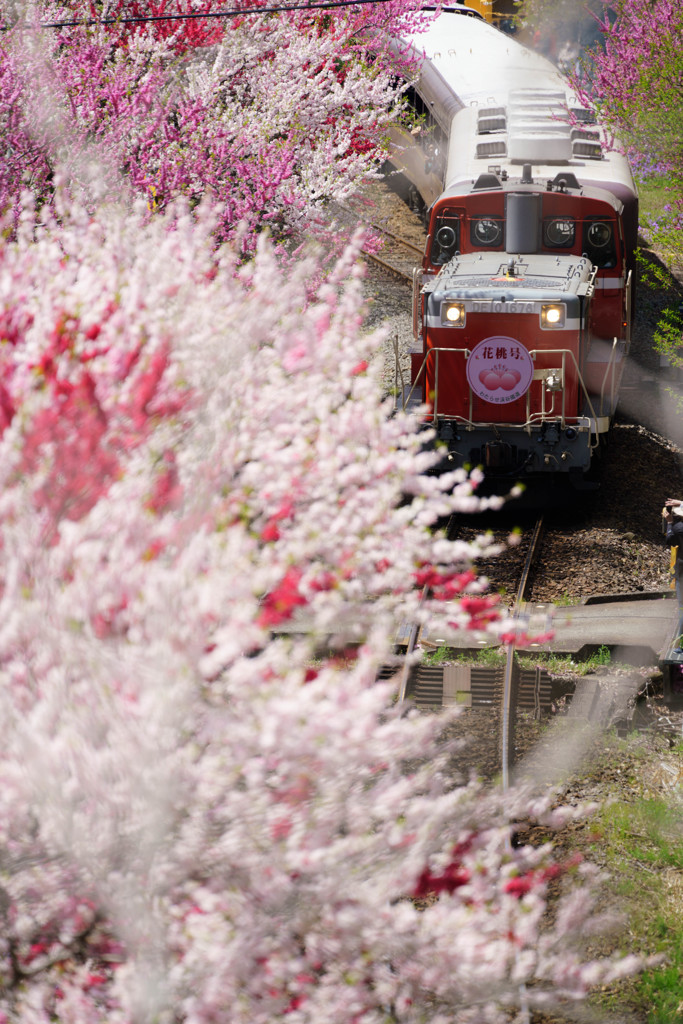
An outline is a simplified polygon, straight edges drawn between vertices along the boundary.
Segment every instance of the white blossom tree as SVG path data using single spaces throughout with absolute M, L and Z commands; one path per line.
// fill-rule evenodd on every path
M 419 418 L 390 414 L 380 396 L 377 334 L 363 334 L 358 244 L 346 251 L 327 280 L 313 291 L 319 268 L 312 256 L 283 271 L 264 239 L 253 262 L 240 266 L 237 247 L 213 249 L 214 213 L 174 209 L 149 221 L 144 203 L 130 212 L 111 205 L 96 216 L 58 200 L 55 215 L 24 200 L 17 237 L 0 251 L 0 566 L 0 1021 L 27 1024 L 271 1023 L 502 1022 L 526 983 L 535 1001 L 557 993 L 578 997 L 588 984 L 633 969 L 632 960 L 582 964 L 577 948 L 591 911 L 588 867 L 553 864 L 550 849 L 512 848 L 507 819 L 543 812 L 522 794 L 503 798 L 476 785 L 457 787 L 449 773 L 448 717 L 407 714 L 393 703 L 396 681 L 377 683 L 380 666 L 391 661 L 395 623 L 438 612 L 454 623 L 485 626 L 495 611 L 471 565 L 488 544 L 449 542 L 436 527 L 440 516 L 477 505 L 465 476 L 432 477 Z M 563 872 L 576 880 L 549 924 L 543 917 L 547 882 Z M 420 605 L 423 583 L 436 595 Z
M 420 716 L 395 705 L 396 679 L 378 683 L 381 666 L 394 663 L 393 637 L 398 622 L 430 619 L 488 628 L 498 611 L 474 565 L 490 542 L 449 542 L 437 526 L 443 517 L 482 506 L 465 474 L 429 476 L 432 459 L 419 416 L 394 415 L 380 396 L 379 334 L 364 333 L 358 238 L 325 276 L 317 255 L 283 261 L 275 244 L 308 228 L 329 197 L 344 197 L 381 151 L 381 134 L 398 91 L 375 43 L 415 5 L 397 0 L 374 11 L 292 20 L 238 18 L 227 36 L 212 23 L 176 31 L 99 26 L 41 34 L 34 23 L 91 11 L 81 3 L 41 5 L 24 21 L 6 4 L 0 66 L 0 122 L 8 154 L 0 173 L 5 239 L 0 260 L 0 1024 L 274 1024 L 504 1021 L 522 998 L 579 997 L 587 985 L 633 969 L 633 960 L 583 964 L 578 951 L 591 909 L 589 867 L 554 863 L 550 849 L 513 848 L 507 821 L 546 813 L 532 798 L 455 785 L 446 716 Z M 547 883 L 563 873 L 575 881 L 549 924 L 544 918 Z M 136 14 L 136 2 L 123 0 L 106 11 Z
M 388 49 L 389 35 L 414 30 L 424 19 L 415 0 L 398 0 L 322 12 L 294 10 L 276 16 L 258 12 L 264 1 L 246 3 L 244 17 L 127 22 L 130 17 L 217 14 L 226 6 L 213 0 L 190 4 L 180 0 L 159 0 L 149 8 L 133 0 L 115 0 L 102 4 L 81 0 L 44 0 L 32 6 L 8 0 L 0 5 L 0 130 L 5 145 L 0 170 L 0 210 L 10 207 L 19 213 L 21 192 L 29 188 L 39 203 L 51 203 L 57 179 L 94 211 L 99 201 L 119 201 L 122 192 L 144 197 L 151 214 L 182 196 L 192 205 L 207 197 L 217 208 L 215 234 L 222 239 L 238 236 L 244 252 L 253 253 L 258 235 L 266 229 L 277 242 L 308 237 L 328 221 L 325 203 L 348 196 L 385 155 L 386 129 L 401 103 L 402 86 L 396 72 L 409 58 Z

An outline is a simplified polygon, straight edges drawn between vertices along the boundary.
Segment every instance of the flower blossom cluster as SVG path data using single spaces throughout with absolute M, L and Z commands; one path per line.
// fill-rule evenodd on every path
M 500 794 L 453 785 L 442 717 L 407 714 L 392 704 L 396 682 L 376 682 L 382 665 L 391 661 L 395 625 L 444 606 L 463 623 L 491 613 L 472 561 L 488 545 L 450 541 L 437 529 L 440 518 L 477 503 L 465 474 L 431 476 L 419 417 L 390 414 L 381 397 L 377 335 L 364 333 L 357 240 L 313 293 L 319 269 L 312 257 L 282 269 L 265 238 L 248 264 L 234 247 L 214 247 L 217 211 L 176 207 L 149 220 L 144 200 L 128 211 L 110 203 L 97 216 L 58 197 L 58 217 L 24 197 L 15 238 L 0 249 L 0 581 L 0 1021 L 27 1024 L 130 1024 L 134 1022 L 262 1024 L 503 1021 L 525 982 L 537 1002 L 553 994 L 579 997 L 587 985 L 633 969 L 631 960 L 584 965 L 575 948 L 592 910 L 587 866 L 565 866 L 575 881 L 550 922 L 544 917 L 552 851 L 511 846 Z M 522 794 L 506 798 L 515 820 L 536 810 Z M 427 583 L 437 595 L 420 601 Z
M 683 10 L 677 0 L 610 0 L 596 19 L 604 40 L 604 46 L 597 46 L 586 55 L 576 85 L 586 101 L 598 107 L 600 118 L 626 146 L 636 174 L 643 178 L 657 178 L 664 184 L 670 195 L 670 202 L 657 222 L 644 226 L 653 245 L 673 263 L 681 259 L 681 226 L 683 222 L 683 175 L 681 171 L 681 133 L 683 129 Z
M 67 181 L 71 193 L 95 209 L 99 201 L 119 200 L 122 189 L 144 198 L 150 212 L 162 210 L 176 197 L 185 197 L 192 205 L 207 197 L 219 211 L 215 231 L 218 238 L 233 237 L 239 224 L 242 250 L 253 252 L 258 235 L 266 228 L 277 241 L 309 233 L 324 219 L 326 201 L 347 197 L 359 178 L 371 172 L 383 155 L 385 129 L 401 100 L 401 86 L 388 59 L 388 38 L 421 18 L 414 0 L 396 0 L 324 16 L 296 11 L 278 17 L 257 12 L 262 3 L 250 4 L 241 17 L 128 23 L 116 19 L 191 13 L 216 15 L 224 5 L 208 0 L 198 7 L 180 0 L 148 6 L 125 0 L 106 5 L 107 20 L 93 25 L 93 5 L 48 0 L 35 6 L 26 21 L 9 15 L 0 45 L 0 125 L 5 145 L 0 175 L 0 210 L 12 207 L 18 217 L 22 190 L 29 188 L 40 203 L 53 200 L 55 180 Z

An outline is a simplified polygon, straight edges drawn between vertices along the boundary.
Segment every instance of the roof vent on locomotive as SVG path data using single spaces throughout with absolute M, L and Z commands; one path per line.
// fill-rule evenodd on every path
M 637 195 L 626 157 L 609 148 L 590 111 L 578 105 L 566 80 L 553 64 L 483 21 L 444 10 L 425 33 L 410 40 L 420 60 L 420 76 L 413 92 L 426 115 L 419 135 L 394 128 L 392 164 L 430 214 L 423 267 L 415 269 L 414 340 L 411 350 L 411 378 L 400 399 L 403 404 L 425 403 L 438 436 L 448 447 L 451 465 L 483 465 L 489 475 L 522 478 L 527 474 L 563 473 L 580 484 L 607 435 L 616 408 L 622 374 L 630 343 L 632 277 L 637 228 Z

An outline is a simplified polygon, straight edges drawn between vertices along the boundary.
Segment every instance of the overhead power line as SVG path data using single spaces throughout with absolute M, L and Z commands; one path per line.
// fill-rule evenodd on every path
M 51 22 L 39 22 L 37 28 L 93 27 L 100 25 L 148 23 L 167 21 L 201 20 L 207 18 L 219 18 L 299 11 L 333 9 L 374 3 L 385 4 L 393 0 L 324 0 L 324 2 L 276 6 L 231 9 L 213 12 L 159 15 L 62 20 Z M 2 26 L 1 31 L 8 31 L 8 27 Z M 28 29 L 35 27 L 27 24 Z

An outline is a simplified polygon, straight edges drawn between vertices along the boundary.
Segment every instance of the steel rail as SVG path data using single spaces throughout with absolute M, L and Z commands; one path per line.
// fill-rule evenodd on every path
M 510 730 L 512 694 L 512 684 L 514 661 L 514 650 L 512 644 L 508 644 L 507 650 L 503 689 L 501 761 L 502 767 L 502 785 L 504 793 L 509 789 L 510 748 L 511 730 Z M 514 618 L 518 615 L 527 596 L 531 570 L 539 549 L 543 526 L 543 516 L 540 516 L 534 527 L 530 544 L 526 556 L 512 612 Z M 526 986 L 522 982 L 519 987 L 521 1016 L 523 1024 L 528 1024 L 530 1017 Z
M 415 648 L 419 634 L 420 626 L 415 622 L 410 625 L 410 633 L 403 665 L 399 681 L 398 698 L 398 704 L 401 705 L 405 703 L 406 699 L 407 686 L 410 672 L 409 658 Z M 429 593 L 429 587 L 425 585 L 420 596 L 419 605 L 423 604 Z
M 397 276 L 411 285 L 413 280 L 412 273 L 409 274 L 399 268 L 392 265 L 383 260 L 379 257 L 364 250 L 362 250 L 363 256 L 377 264 L 384 270 Z
M 514 662 L 514 648 L 512 644 L 508 644 L 503 685 L 501 750 L 502 778 L 503 791 L 509 789 L 510 749 L 510 731 L 512 695 L 512 682 Z M 518 616 L 521 608 L 527 597 L 531 570 L 540 548 L 540 540 L 543 529 L 543 516 L 540 516 L 534 527 L 529 547 L 526 556 L 512 611 L 513 618 Z
M 376 230 L 384 237 L 391 240 L 421 258 L 423 254 L 423 249 L 394 233 L 376 222 L 364 220 L 366 224 Z M 367 250 L 363 248 L 362 252 L 364 257 L 374 262 L 384 270 L 412 284 L 413 278 L 412 271 L 408 273 Z M 356 218 L 363 216 L 362 212 L 344 203 L 338 203 L 339 208 L 348 214 Z
M 420 631 L 419 623 L 413 622 L 410 626 L 410 630 L 405 657 L 399 678 L 398 703 L 400 705 L 405 703 L 410 672 L 409 657 L 415 650 Z M 450 540 L 454 539 L 457 520 L 455 515 L 451 515 L 445 529 L 445 535 Z M 426 584 L 422 590 L 419 601 L 419 607 L 427 600 L 431 588 Z
M 374 228 L 393 241 L 398 243 L 411 251 L 421 257 L 425 254 L 422 248 L 395 234 L 380 225 L 373 222 L 369 222 L 370 226 Z
M 366 221 L 363 212 L 343 203 L 338 203 L 339 207 L 348 213 L 356 217 L 363 217 L 365 223 L 387 237 L 405 247 L 421 257 L 424 255 L 424 246 L 420 247 L 400 236 L 392 232 L 382 225 L 372 221 Z

